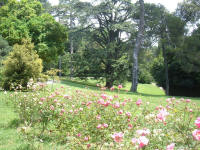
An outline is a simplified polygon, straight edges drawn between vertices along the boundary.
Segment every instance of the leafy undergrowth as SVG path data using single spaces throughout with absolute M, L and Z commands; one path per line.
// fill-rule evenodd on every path
M 19 116 L 21 124 L 17 126 L 18 134 L 24 135 L 24 140 L 36 149 L 45 149 L 45 145 L 57 145 L 56 148 L 51 147 L 50 149 L 77 149 L 75 150 L 82 149 L 121 149 L 125 150 L 144 149 L 148 150 L 157 149 L 167 149 L 167 147 L 172 149 L 197 150 L 200 148 L 200 121 L 199 117 L 200 107 L 195 103 L 189 99 L 179 98 L 169 98 L 152 103 L 152 101 L 144 100 L 137 95 L 137 98 L 131 98 L 129 94 L 124 93 L 120 94 L 120 89 L 116 89 L 119 92 L 107 91 L 102 87 L 98 90 L 79 89 L 71 88 L 71 86 L 63 87 L 63 86 L 53 91 L 47 90 L 28 92 L 24 93 L 19 91 L 10 94 L 6 94 L 8 98 L 6 100 L 9 104 L 11 100 L 14 107 Z

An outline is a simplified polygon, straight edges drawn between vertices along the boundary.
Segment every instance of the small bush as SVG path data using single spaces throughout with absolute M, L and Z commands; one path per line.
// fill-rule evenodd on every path
M 34 45 L 27 40 L 24 40 L 22 45 L 16 44 L 14 45 L 12 53 L 11 51 L 8 56 L 3 63 L 4 67 L 3 74 L 3 88 L 7 90 L 10 90 L 14 88 L 19 87 L 25 89 L 27 88 L 27 84 L 28 82 L 31 78 L 35 80 L 35 79 L 39 78 L 42 71 L 42 61 L 33 49 L 34 47 Z
M 153 62 L 153 64 L 151 68 L 151 72 L 154 79 L 158 85 L 165 88 L 165 77 L 164 70 L 165 72 L 164 65 L 164 61 L 163 57 L 157 57 L 159 58 L 155 58 Z
M 139 80 L 138 78 L 139 82 L 140 83 L 145 84 L 149 84 L 153 82 L 153 78 L 149 70 L 142 65 L 140 65 L 139 74 Z

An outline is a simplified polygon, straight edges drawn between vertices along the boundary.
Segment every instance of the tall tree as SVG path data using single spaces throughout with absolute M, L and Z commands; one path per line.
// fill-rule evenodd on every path
M 138 55 L 141 48 L 141 46 L 144 36 L 143 37 L 144 33 L 144 22 L 145 24 L 144 19 L 144 0 L 139 0 L 140 6 L 140 18 L 139 29 L 138 34 L 137 36 L 135 45 L 133 53 L 133 61 L 132 76 L 132 82 L 131 91 L 133 92 L 137 92 L 138 78 Z
M 38 1 L 23 0 L 19 1 L 15 0 L 9 0 L 7 4 L 0 8 L 0 34 L 10 43 L 8 44 L 12 46 L 17 43 L 19 44 L 22 43 L 22 39 L 27 39 L 31 38 L 32 41 L 35 45 L 35 49 L 43 60 L 47 65 L 51 61 L 56 59 L 59 54 L 63 52 L 64 48 L 64 42 L 67 41 L 67 29 L 57 22 L 51 15 L 46 13 L 42 13 L 42 7 L 40 2 Z
M 169 45 L 169 37 L 168 28 L 166 24 L 166 20 L 165 15 L 164 13 L 161 18 L 162 18 L 161 34 L 160 36 L 161 38 L 161 44 L 162 52 L 164 60 L 165 76 L 165 91 L 166 95 L 169 95 L 169 83 L 168 68 L 167 53 L 166 51 L 167 49 L 168 44 L 167 46 L 168 43 Z
M 186 22 L 190 22 L 195 23 L 193 22 L 198 22 L 200 18 L 200 0 L 184 0 L 181 4 L 180 2 L 176 10 L 176 15 L 180 17 L 182 17 L 180 18 Z
M 123 80 L 126 80 L 125 74 L 127 74 L 128 67 L 126 61 L 128 58 L 128 52 L 125 48 L 123 43 L 122 33 L 126 32 L 130 32 L 132 23 L 130 20 L 132 16 L 132 12 L 135 10 L 130 0 L 105 0 L 94 6 L 90 10 L 90 14 L 89 18 L 92 24 L 91 29 L 92 38 L 96 46 L 93 50 L 93 54 L 97 52 L 101 55 L 94 57 L 95 60 L 100 59 L 99 61 L 100 67 L 102 71 L 99 75 L 106 79 L 106 87 L 110 88 L 115 83 L 123 82 Z
M 73 63 L 74 45 L 74 31 L 76 27 L 75 25 L 75 21 L 77 21 L 81 10 L 80 9 L 78 10 L 77 8 L 80 2 L 79 0 L 59 0 L 59 5 L 54 7 L 54 15 L 59 18 L 59 22 L 63 24 L 67 27 L 69 28 L 69 39 L 70 45 L 69 47 L 71 56 L 70 65 L 70 77 L 74 76 L 73 75 Z
M 50 12 L 51 6 L 51 5 L 49 1 L 50 0 L 39 0 L 41 3 L 43 7 L 45 12 Z

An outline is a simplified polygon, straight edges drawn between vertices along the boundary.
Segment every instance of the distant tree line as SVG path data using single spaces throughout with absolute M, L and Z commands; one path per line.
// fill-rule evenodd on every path
M 19 1 L 15 0 L 10 0 L 6 1 L 0 1 L 0 31 L 1 39 L 8 42 L 10 47 L 16 44 L 22 44 L 23 39 L 29 39 L 34 45 L 34 49 L 43 61 L 44 71 L 53 67 L 62 69 L 62 76 L 78 77 L 82 79 L 87 79 L 87 77 L 92 77 L 99 80 L 105 80 L 105 86 L 109 88 L 117 84 L 122 84 L 128 81 L 132 81 L 132 86 L 131 91 L 136 92 L 138 83 L 148 83 L 155 82 L 164 88 L 167 95 L 200 96 L 199 92 L 200 88 L 200 65 L 199 61 L 200 57 L 200 25 L 198 24 L 200 19 L 200 4 L 199 0 L 187 0 L 179 4 L 175 12 L 171 13 L 163 6 L 154 4 L 146 3 L 143 0 L 139 0 L 134 3 L 130 0 L 98 0 L 94 2 L 82 2 L 78 0 L 59 0 L 59 5 L 55 6 L 51 6 L 47 0 L 23 0 Z M 8 48 L 0 53 L 5 56 L 11 50 Z M 193 31 L 189 31 L 188 24 L 194 27 Z

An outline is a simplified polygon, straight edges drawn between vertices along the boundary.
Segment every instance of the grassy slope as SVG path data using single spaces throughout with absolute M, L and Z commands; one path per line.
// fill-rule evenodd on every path
M 131 98 L 134 100 L 141 99 L 145 101 L 148 101 L 155 104 L 156 105 L 163 104 L 167 103 L 164 101 L 171 96 L 165 96 L 165 94 L 163 90 L 156 86 L 152 84 L 139 84 L 137 93 L 127 92 L 125 91 L 129 91 L 131 86 L 131 83 L 127 83 L 125 88 L 124 86 L 122 90 L 120 90 L 120 96 L 122 97 Z M 90 80 L 84 81 L 76 80 L 72 82 L 73 81 L 67 80 L 63 80 L 61 83 L 64 85 L 70 86 L 72 90 L 78 88 L 84 90 L 88 90 L 99 91 L 99 88 L 95 86 L 97 82 L 94 80 Z M 197 103 L 200 105 L 200 97 L 196 98 L 198 97 L 191 98 L 193 97 L 182 97 L 186 99 L 188 98 Z M 113 92 L 106 90 L 106 93 L 114 95 L 115 94 L 117 94 L 117 90 L 116 90 Z M 181 97 L 175 97 L 178 99 L 183 98 Z M 56 85 L 59 86 L 59 85 L 60 84 Z
M 2 93 L 4 92 L 0 92 L 0 150 L 28 150 L 32 149 L 29 143 L 28 143 L 18 134 L 17 129 L 17 123 L 18 117 L 11 105 L 7 105 L 4 101 L 4 99 L 8 97 Z M 120 96 L 123 98 L 131 98 L 136 101 L 136 100 L 140 98 L 144 101 L 152 103 L 155 105 L 158 105 L 166 103 L 165 101 L 168 97 L 164 95 L 164 92 L 159 88 L 153 85 L 144 84 L 140 84 L 138 88 L 138 93 L 136 93 L 126 92 L 126 90 L 130 89 L 130 82 L 127 86 L 120 91 Z M 81 90 L 90 90 L 94 92 L 98 92 L 99 90 L 96 86 L 95 87 L 96 83 L 94 80 L 82 81 L 75 81 L 63 80 L 60 84 L 56 84 L 55 83 L 54 88 L 62 86 L 67 86 L 72 90 L 78 89 Z M 64 149 L 64 148 L 57 146 L 49 144 L 44 143 L 40 143 L 36 142 L 38 143 L 34 143 L 34 145 L 37 145 L 35 149 L 45 150 L 56 149 Z M 197 102 L 200 106 L 200 98 L 189 98 L 192 99 L 194 103 L 195 102 Z M 105 92 L 111 95 L 114 95 L 118 93 L 118 91 L 111 92 L 109 90 L 105 91 Z M 81 84 L 79 83 L 82 82 Z M 181 97 L 176 97 L 179 98 Z

